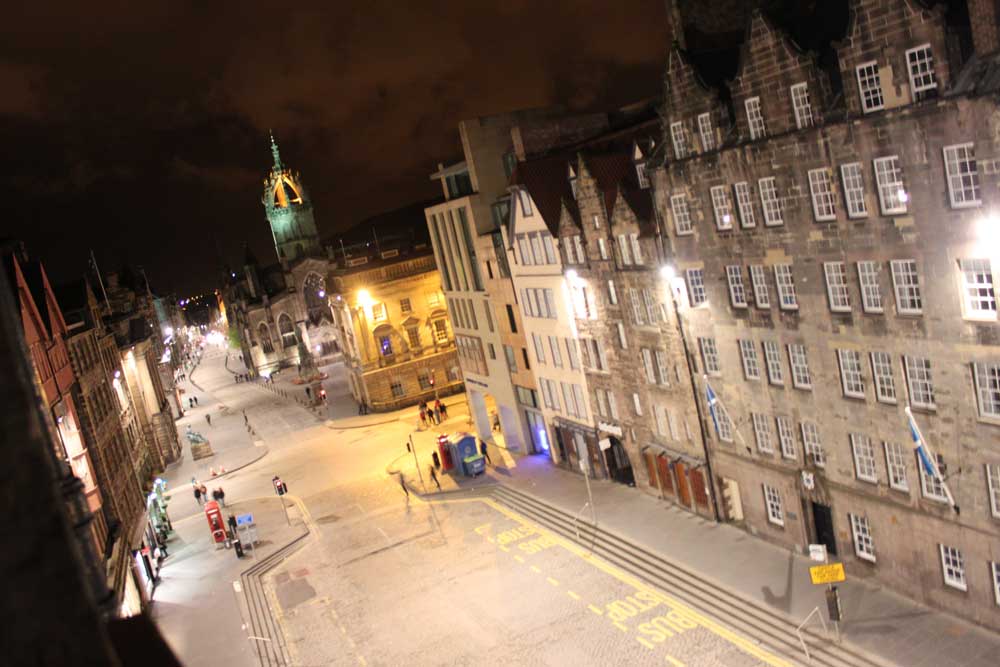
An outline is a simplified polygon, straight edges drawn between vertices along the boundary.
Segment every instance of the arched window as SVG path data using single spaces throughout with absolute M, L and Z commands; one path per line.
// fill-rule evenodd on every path
M 309 319 L 315 326 L 325 319 L 332 322 L 332 315 L 329 307 L 324 278 L 315 272 L 311 272 L 306 277 L 302 289 Z
M 273 353 L 273 346 L 268 325 L 262 322 L 259 326 L 258 332 L 258 336 L 262 350 L 265 354 L 269 354 Z
M 278 326 L 282 344 L 285 349 L 296 345 L 296 336 L 293 323 L 291 319 L 288 315 L 283 313 L 278 320 Z

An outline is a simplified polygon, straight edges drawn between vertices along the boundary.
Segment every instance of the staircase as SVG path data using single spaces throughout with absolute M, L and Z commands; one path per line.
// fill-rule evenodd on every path
M 696 573 L 653 552 L 582 518 L 576 522 L 572 515 L 532 495 L 504 485 L 493 486 L 491 495 L 497 501 L 556 534 L 580 545 L 607 562 L 715 619 L 776 653 L 799 663 L 827 667 L 889 667 L 893 664 L 866 653 L 847 643 L 838 644 L 810 629 L 803 629 L 803 636 L 808 646 L 811 660 L 807 660 L 796 633 L 796 627 L 801 622 L 740 594 L 705 580 Z

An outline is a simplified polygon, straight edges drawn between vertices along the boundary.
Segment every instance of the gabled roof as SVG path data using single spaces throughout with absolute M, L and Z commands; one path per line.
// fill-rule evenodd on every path
M 511 177 L 511 183 L 526 190 L 531 196 L 546 226 L 553 236 L 558 236 L 558 230 L 562 209 L 565 206 L 576 224 L 580 225 L 580 212 L 573 197 L 567 174 L 568 157 L 557 155 L 518 163 Z
M 583 154 L 583 159 L 591 175 L 594 179 L 598 190 L 602 193 L 605 207 L 605 213 L 611 215 L 619 190 L 623 188 L 638 188 L 638 183 L 634 165 L 628 153 L 609 153 L 607 154 Z
M 638 220 L 641 236 L 646 236 L 655 234 L 656 228 L 651 189 L 624 189 L 619 192 Z

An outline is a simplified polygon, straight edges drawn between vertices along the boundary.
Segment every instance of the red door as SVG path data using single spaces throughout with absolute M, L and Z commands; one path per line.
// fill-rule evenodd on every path
M 687 477 L 687 467 L 680 461 L 674 462 L 674 471 L 676 475 L 678 487 L 678 496 L 681 503 L 687 507 L 691 507 L 691 492 Z
M 662 486 L 664 494 L 675 495 L 674 486 L 667 457 L 662 454 L 657 456 L 657 468 L 659 475 L 660 482 Z
M 706 491 L 705 477 L 700 469 L 693 469 L 689 471 L 691 486 L 695 502 L 698 507 L 709 511 L 709 497 Z

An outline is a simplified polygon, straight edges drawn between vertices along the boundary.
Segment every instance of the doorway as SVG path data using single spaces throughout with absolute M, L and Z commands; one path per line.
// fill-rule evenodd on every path
M 610 446 L 604 451 L 605 457 L 605 461 L 609 476 L 613 480 L 619 483 L 634 487 L 635 485 L 634 473 L 628 455 L 620 441 L 614 436 L 609 437 Z
M 811 502 L 813 521 L 816 543 L 822 544 L 826 545 L 827 553 L 831 555 L 837 555 L 837 549 L 833 521 L 832 511 L 830 507 L 816 502 Z

